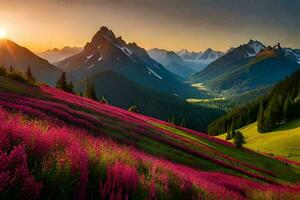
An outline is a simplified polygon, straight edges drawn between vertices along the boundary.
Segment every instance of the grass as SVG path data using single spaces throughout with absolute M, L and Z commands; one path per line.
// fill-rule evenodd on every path
M 221 145 L 203 138 L 195 136 L 183 131 L 177 129 L 172 127 L 159 124 L 155 124 L 174 133 L 186 137 L 210 147 L 219 152 L 221 152 L 225 155 L 231 156 L 233 158 L 246 163 L 250 163 L 263 169 L 272 171 L 276 174 L 277 178 L 282 179 L 288 180 L 292 182 L 297 182 L 299 179 L 300 167 L 294 166 L 288 166 L 283 163 L 262 155 L 249 152 L 250 151 L 239 151 L 234 148 L 231 148 L 224 145 Z M 218 137 L 225 140 L 225 135 L 223 135 Z
M 277 156 L 282 156 L 291 160 L 300 161 L 300 119 L 297 119 L 281 126 L 275 129 L 271 132 L 262 134 L 257 132 L 257 124 L 255 123 L 249 125 L 240 129 L 244 136 L 247 142 L 245 146 L 256 151 L 266 153 Z M 218 136 L 218 138 L 225 139 L 226 133 L 222 135 Z
M 244 188 L 245 184 L 263 183 L 267 185 L 280 184 L 292 184 L 300 180 L 300 167 L 287 165 L 285 163 L 251 151 L 235 149 L 231 144 L 195 131 L 188 130 L 157 119 L 134 113 L 58 90 L 54 88 L 43 86 L 39 87 L 0 78 L 3 84 L 0 84 L 0 104 L 10 112 L 3 111 L 3 135 L 16 132 L 13 136 L 20 135 L 21 139 L 15 141 L 29 141 L 24 144 L 29 153 L 46 152 L 43 158 L 38 157 L 31 158 L 36 164 L 36 158 L 40 161 L 47 157 L 48 150 L 36 151 L 36 148 L 45 146 L 53 149 L 54 157 L 60 162 L 66 160 L 68 165 L 83 162 L 80 171 L 97 168 L 95 172 L 88 170 L 92 174 L 102 170 L 94 159 L 100 155 L 101 163 L 121 160 L 125 166 L 119 166 L 120 170 L 127 169 L 131 174 L 135 174 L 135 170 L 129 167 L 140 168 L 139 164 L 142 159 L 142 164 L 148 166 L 150 162 L 152 167 L 145 167 L 154 173 L 160 163 L 164 163 L 162 167 L 166 169 L 171 168 L 172 173 L 177 174 L 182 173 L 180 166 L 189 167 L 181 180 L 192 178 L 192 183 L 198 182 L 197 187 L 203 189 L 208 190 L 206 182 L 201 182 L 205 176 L 214 183 L 221 181 L 220 185 L 231 183 L 228 177 L 233 177 L 236 185 L 242 184 L 241 190 L 243 194 L 249 191 Z M 43 128 L 46 136 L 40 137 L 43 133 L 37 125 L 31 127 L 30 123 L 19 123 L 18 118 L 12 118 L 14 114 L 24 117 L 36 116 L 43 125 L 47 124 L 52 125 L 57 132 L 46 132 L 51 129 Z M 151 182 L 147 182 L 147 172 L 138 175 L 145 190 L 152 191 Z M 69 147 L 62 152 L 57 152 L 57 143 Z M 114 165 L 107 165 L 107 170 L 112 168 L 112 178 L 117 172 Z M 78 160 L 73 160 L 72 152 L 78 156 Z M 47 182 L 48 178 L 42 177 L 36 180 L 42 180 Z M 5 121 L 9 115 L 14 121 Z M 109 138 L 109 144 L 100 138 Z M 11 142 L 9 149 L 13 149 L 14 141 Z M 9 125 L 15 123 L 18 127 Z M 8 127 L 14 131 L 7 131 Z M 89 157 L 87 161 L 85 151 Z M 33 170 L 29 164 L 29 171 Z M 167 172 L 164 176 L 170 177 Z M 36 166 L 37 170 L 42 166 Z M 100 179 L 96 179 L 97 185 Z M 112 147 L 112 152 L 108 151 Z M 28 179 L 33 178 L 28 175 Z M 69 143 L 70 139 L 74 142 Z M 49 139 L 52 143 L 48 144 Z M 214 177 L 217 173 L 218 177 Z

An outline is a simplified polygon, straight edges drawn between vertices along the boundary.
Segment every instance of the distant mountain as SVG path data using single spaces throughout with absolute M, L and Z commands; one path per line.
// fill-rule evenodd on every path
M 218 59 L 224 55 L 224 53 L 220 51 L 214 51 L 213 49 L 209 48 L 202 54 L 202 55 L 195 59 L 195 62 L 199 62 L 201 63 L 208 64 Z
M 61 49 L 53 48 L 55 49 L 50 49 L 40 53 L 38 53 L 39 56 L 47 60 L 51 63 L 55 63 L 69 57 L 78 53 L 82 51 L 84 49 L 80 47 L 65 47 Z
M 154 48 L 147 51 L 147 52 L 151 58 L 152 58 L 163 65 L 166 69 L 178 76 L 184 79 L 187 78 L 196 73 L 197 72 L 192 69 L 191 68 L 191 64 L 189 63 L 184 62 L 183 59 L 174 52 L 172 51 L 166 51 L 168 50 Z
M 192 68 L 194 71 L 198 72 L 202 71 L 207 65 L 224 55 L 224 53 L 219 51 L 216 51 L 210 48 L 209 48 L 203 52 L 190 52 L 185 49 L 182 50 L 176 53 L 183 59 L 184 62 L 189 63 L 191 69 Z
M 19 45 L 12 41 L 7 39 L 2 39 L 0 42 L 0 66 L 5 66 L 8 70 L 11 65 L 16 71 L 19 71 L 25 73 L 29 64 L 30 67 L 35 78 L 39 81 L 44 82 L 51 85 L 55 85 L 56 82 L 60 76 L 63 71 L 52 65 L 47 61 L 39 57 L 29 50 L 27 48 L 19 46 Z
M 181 50 L 177 52 L 176 51 L 177 55 L 178 55 L 184 60 L 195 60 L 195 59 L 200 57 L 203 53 L 204 52 L 199 51 L 201 52 L 189 52 L 187 49 L 183 49 Z
M 146 51 L 135 43 L 127 43 L 120 37 L 116 37 L 113 32 L 106 27 L 101 27 L 101 29 L 95 34 L 90 42 L 86 44 L 83 51 L 56 64 L 61 68 L 81 80 L 85 80 L 92 76 L 94 77 L 106 71 L 110 71 L 121 75 L 141 86 L 146 87 L 164 93 L 171 95 L 177 95 L 184 98 L 193 96 L 196 97 L 204 97 L 205 95 L 194 88 L 181 82 L 177 79 L 160 64 L 151 58 L 149 56 Z
M 266 47 L 261 43 L 257 41 L 250 40 L 247 44 L 241 45 L 239 47 L 232 49 L 226 54 L 220 58 L 210 64 L 201 72 L 195 75 L 192 79 L 196 82 L 204 82 L 208 80 L 210 80 L 221 75 L 226 72 L 229 71 L 242 62 L 247 62 L 251 57 L 256 55 L 258 52 L 259 46 L 261 50 L 262 49 Z
M 225 53 L 220 51 L 216 51 L 210 48 L 209 48 L 203 52 L 189 52 L 188 50 L 184 49 L 180 51 L 177 52 L 177 56 L 178 55 L 185 61 L 197 63 L 209 64 L 214 61 L 216 60 L 225 54 Z
M 299 63 L 300 65 L 300 49 L 299 49 L 283 48 L 285 55 L 286 56 Z
M 257 41 L 251 40 L 246 44 L 242 45 L 234 49 L 209 65 L 201 72 L 193 76 L 191 80 L 195 83 L 203 83 L 211 89 L 216 90 L 229 91 L 233 93 L 240 93 L 274 84 L 296 71 L 300 66 L 296 61 L 296 57 L 291 55 L 287 55 L 287 50 L 282 49 L 279 44 L 273 47 L 268 47 Z
M 148 55 L 152 58 L 159 62 L 160 63 L 165 66 L 170 64 L 172 62 L 179 62 L 177 63 L 183 62 L 183 61 L 180 56 L 178 56 L 175 52 L 171 51 L 169 51 L 162 49 L 155 48 L 147 51 Z

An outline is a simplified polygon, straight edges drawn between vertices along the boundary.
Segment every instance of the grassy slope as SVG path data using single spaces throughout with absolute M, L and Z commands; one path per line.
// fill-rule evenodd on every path
M 224 112 L 218 109 L 192 106 L 179 97 L 164 94 L 143 86 L 136 84 L 120 74 L 110 71 L 104 71 L 88 78 L 95 86 L 99 100 L 103 95 L 108 100 L 109 104 L 125 109 L 127 109 L 131 106 L 136 105 L 138 108 L 140 113 L 156 118 L 164 120 L 168 120 L 174 115 L 178 125 L 184 119 L 186 120 L 188 127 L 199 130 L 206 130 L 207 125 L 211 122 L 224 114 Z M 86 85 L 84 82 L 80 82 L 76 87 L 82 87 Z M 84 91 L 85 87 L 81 89 Z
M 295 161 L 300 161 L 300 119 L 298 119 L 283 125 L 271 132 L 262 134 L 257 132 L 257 124 L 255 123 L 249 125 L 240 129 L 240 130 L 244 135 L 246 139 L 247 143 L 245 146 L 256 151 L 263 152 L 276 155 L 277 156 L 282 156 Z M 225 139 L 226 134 L 222 134 L 224 135 L 217 136 L 222 139 Z
M 280 182 L 295 182 L 300 180 L 300 167 L 292 166 L 288 166 L 281 162 L 270 158 L 247 150 L 241 151 L 237 150 L 230 145 L 226 144 L 222 144 L 222 141 L 215 141 L 204 135 L 194 133 L 188 130 L 183 130 L 179 128 L 155 119 L 136 114 L 126 112 L 120 109 L 105 105 L 94 103 L 86 102 L 86 105 L 97 104 L 98 112 L 89 108 L 69 103 L 63 99 L 59 99 L 54 95 L 61 92 L 65 97 L 65 99 L 74 98 L 81 102 L 86 98 L 81 98 L 58 90 L 54 90 L 54 94 L 44 94 L 39 87 L 35 87 L 0 77 L 0 92 L 11 92 L 25 96 L 30 96 L 35 98 L 54 101 L 73 109 L 82 111 L 91 114 L 99 120 L 102 124 L 101 129 L 103 134 L 116 140 L 121 142 L 125 141 L 130 144 L 144 151 L 156 156 L 165 158 L 169 160 L 203 170 L 224 172 L 249 178 L 253 178 L 247 173 L 230 168 L 235 167 L 241 168 L 245 171 L 250 173 L 259 175 L 270 180 Z M 271 176 L 266 173 L 259 171 L 227 158 L 226 157 L 238 160 L 245 163 L 273 173 L 275 177 Z M 227 165 L 223 165 L 213 160 L 214 158 L 226 164 Z M 137 127 L 142 128 L 142 132 L 137 132 Z M 125 121 L 124 116 L 128 117 L 130 119 Z M 107 112 L 114 115 L 111 117 Z M 207 157 L 200 156 L 201 154 Z

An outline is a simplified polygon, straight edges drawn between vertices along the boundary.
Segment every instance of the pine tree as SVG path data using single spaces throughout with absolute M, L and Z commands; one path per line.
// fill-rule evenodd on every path
M 86 81 L 85 97 L 88 97 L 89 90 L 90 84 L 90 82 L 88 78 Z
M 14 70 L 12 66 L 13 65 L 10 65 L 9 70 L 9 71 L 11 74 Z
M 170 118 L 170 123 L 174 125 L 175 125 L 176 121 L 175 123 L 175 115 L 172 115 L 171 120 Z
M 288 96 L 285 101 L 283 109 L 283 116 L 285 121 L 289 121 L 289 120 L 293 119 L 294 115 L 293 117 L 293 104 L 292 100 L 290 96 Z
M 232 137 L 230 129 L 227 130 L 226 140 L 228 140 L 232 139 Z
M 180 124 L 181 127 L 186 127 L 186 120 L 187 119 L 183 118 Z
M 0 67 L 0 75 L 2 76 L 6 76 L 7 74 L 6 68 L 4 67 Z
M 265 130 L 266 132 L 270 132 L 281 119 L 281 109 L 279 103 L 277 101 L 278 96 L 274 96 L 270 101 L 267 109 L 265 115 Z
M 103 104 L 108 104 L 108 100 L 103 96 L 102 95 L 100 102 Z
M 232 129 L 231 132 L 231 139 L 235 137 L 236 136 L 236 132 L 235 129 Z
M 130 112 L 139 113 L 139 110 L 137 106 L 132 106 L 127 110 Z
M 66 76 L 65 72 L 63 72 L 59 80 L 57 81 L 56 88 L 64 90 L 64 91 L 68 91 L 68 85 L 66 80 Z
M 97 96 L 95 90 L 95 88 L 93 84 L 92 84 L 90 85 L 89 85 L 87 89 L 87 94 L 85 95 L 89 98 L 97 101 Z
M 263 102 L 261 102 L 258 113 L 257 120 L 257 128 L 258 132 L 263 133 L 264 133 L 265 126 L 264 121 L 264 109 Z
M 262 133 L 270 132 L 274 126 L 274 122 L 271 115 L 272 115 L 271 107 L 267 107 L 269 108 L 264 112 L 263 130 Z
M 237 149 L 238 148 L 242 148 L 245 143 L 246 143 L 243 135 L 240 131 L 237 131 L 233 139 L 234 139 L 233 141 Z
M 73 85 L 72 81 L 68 84 L 67 89 L 67 91 L 73 93 L 74 86 Z
M 35 82 L 35 79 L 31 71 L 31 67 L 28 65 L 26 73 L 26 77 L 27 81 L 31 82 Z

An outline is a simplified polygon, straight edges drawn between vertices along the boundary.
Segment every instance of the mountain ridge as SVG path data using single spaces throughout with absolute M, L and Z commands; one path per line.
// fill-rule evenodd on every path
M 55 66 L 55 63 L 60 61 L 66 58 L 76 54 L 83 50 L 83 48 L 79 47 L 73 47 L 67 46 L 60 49 L 57 48 L 49 49 L 45 51 L 37 53 L 38 56 L 45 59 L 51 63 L 53 63 Z
M 4 66 L 7 70 L 11 66 L 16 72 L 20 72 L 25 73 L 29 65 L 35 78 L 39 81 L 44 82 L 53 86 L 59 78 L 61 76 L 62 70 L 51 64 L 46 60 L 38 56 L 28 49 L 19 45 L 16 43 L 8 39 L 0 39 L 0 65 Z M 68 79 L 73 80 L 74 78 L 67 74 Z
M 173 75 L 160 64 L 151 58 L 150 58 L 145 49 L 141 48 L 135 43 L 127 43 L 120 37 L 116 37 L 113 32 L 106 27 L 101 27 L 99 31 L 94 35 L 91 41 L 86 44 L 83 51 L 60 62 L 57 66 L 73 75 L 79 79 L 85 79 L 92 75 L 96 74 L 102 71 L 109 70 L 119 73 L 131 80 L 147 87 L 170 94 L 176 94 L 183 97 L 192 96 L 196 96 L 200 97 L 206 95 L 176 79 Z
M 197 83 L 202 82 L 208 87 L 214 90 L 228 91 L 233 94 L 246 92 L 252 89 L 274 84 L 296 71 L 300 66 L 296 61 L 296 57 L 293 55 L 286 56 L 285 50 L 278 44 L 273 47 L 267 47 L 258 41 L 250 40 L 247 44 L 241 45 L 206 67 L 202 72 L 198 73 L 191 78 L 191 81 Z M 272 74 L 272 76 L 268 76 L 268 74 Z

